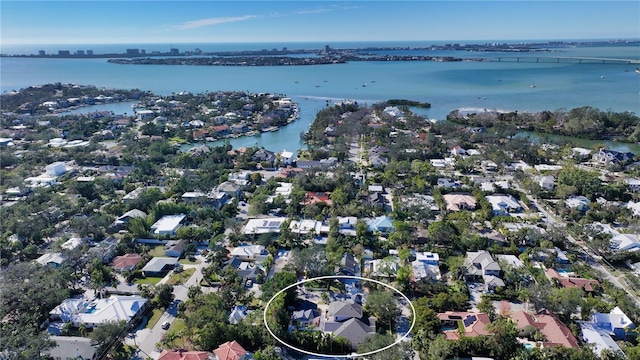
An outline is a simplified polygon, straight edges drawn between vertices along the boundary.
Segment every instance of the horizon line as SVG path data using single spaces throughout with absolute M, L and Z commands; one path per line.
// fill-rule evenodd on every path
M 165 45 L 169 44 L 173 45 L 186 44 L 279 44 L 290 43 L 294 44 L 307 43 L 346 43 L 369 42 L 385 42 L 383 43 L 395 42 L 456 42 L 460 43 L 473 41 L 494 42 L 498 41 L 505 42 L 517 42 L 540 41 L 550 42 L 553 41 L 640 41 L 640 37 L 594 37 L 590 38 L 530 38 L 508 39 L 446 39 L 436 40 L 432 39 L 420 40 L 329 40 L 295 40 L 265 41 L 180 41 L 182 42 L 170 41 L 126 42 L 66 43 L 64 42 L 56 43 L 8 43 L 4 42 L 5 45 L 12 46 L 31 46 L 38 45 L 42 46 L 65 45 L 113 45 L 144 44 L 156 45 L 161 44 Z

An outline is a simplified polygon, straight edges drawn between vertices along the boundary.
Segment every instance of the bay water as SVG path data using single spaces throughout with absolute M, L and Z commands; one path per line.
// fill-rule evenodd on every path
M 532 111 L 567 109 L 583 106 L 591 106 L 603 110 L 630 111 L 640 115 L 640 75 L 635 72 L 637 65 L 564 62 L 557 63 L 541 62 L 414 62 L 352 62 L 343 64 L 304 66 L 248 67 L 145 65 L 124 65 L 107 63 L 107 59 L 71 59 L 4 57 L 0 59 L 0 92 L 22 89 L 29 86 L 58 82 L 127 89 L 136 88 L 163 95 L 181 91 L 199 92 L 233 90 L 282 94 L 300 104 L 300 119 L 276 132 L 264 133 L 258 136 L 230 139 L 231 144 L 235 147 L 258 145 L 274 151 L 285 149 L 294 151 L 304 147 L 300 140 L 300 133 L 306 131 L 320 109 L 336 101 L 351 100 L 366 104 L 392 99 L 406 99 L 432 103 L 432 108 L 420 111 L 421 115 L 436 119 L 444 119 L 449 112 L 458 108 L 499 109 L 503 110 Z M 613 45 L 561 48 L 554 52 L 512 54 L 422 50 L 408 52 L 417 55 L 494 58 L 508 56 L 534 57 L 573 56 L 640 59 L 640 45 Z M 285 44 L 185 44 L 176 46 L 182 51 L 198 48 L 205 51 L 248 50 L 266 48 L 321 48 L 320 44 L 298 44 L 294 46 Z M 334 45 L 338 47 L 392 46 L 388 43 L 352 43 Z M 104 51 L 123 52 L 129 45 L 119 45 Z M 72 49 L 99 48 L 98 44 L 80 47 L 74 45 Z M 403 54 L 408 50 L 394 49 L 386 53 Z M 139 48 L 153 50 L 152 45 L 139 44 Z M 13 53 L 8 49 L 2 49 L 2 53 Z

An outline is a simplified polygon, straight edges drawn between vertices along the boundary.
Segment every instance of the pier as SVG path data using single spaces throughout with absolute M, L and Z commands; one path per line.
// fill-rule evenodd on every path
M 505 57 L 489 58 L 482 59 L 483 61 L 498 62 L 515 62 L 538 63 L 557 63 L 600 64 L 640 64 L 640 59 L 607 58 L 595 57 L 554 57 L 546 56 L 542 57 L 526 56 L 503 56 Z

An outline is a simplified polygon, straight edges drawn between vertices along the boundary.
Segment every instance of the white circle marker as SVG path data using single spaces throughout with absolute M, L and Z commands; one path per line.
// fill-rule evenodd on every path
M 273 338 L 283 345 L 294 350 L 308 355 L 324 357 L 343 358 L 352 358 L 370 355 L 386 350 L 398 344 L 406 338 L 407 338 L 414 326 L 416 321 L 416 312 L 414 307 L 409 298 L 399 290 L 389 285 L 377 280 L 355 276 L 332 275 L 330 276 L 322 276 L 303 280 L 290 285 L 277 292 L 267 303 L 263 312 L 263 321 L 267 330 Z M 413 315 L 411 325 L 408 331 L 403 336 L 393 343 L 380 349 L 363 353 L 356 353 L 344 355 L 339 355 L 316 353 L 301 349 L 288 344 L 273 333 L 268 324 L 266 314 L 269 307 L 272 301 L 281 294 L 289 289 L 305 283 L 317 280 L 325 280 L 327 279 L 352 279 L 373 282 L 388 288 L 398 293 L 406 300 L 410 307 Z

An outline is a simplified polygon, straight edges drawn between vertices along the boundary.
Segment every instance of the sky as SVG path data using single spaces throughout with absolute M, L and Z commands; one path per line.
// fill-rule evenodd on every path
M 20 1 L 0 0 L 0 42 L 5 45 L 50 44 L 198 43 L 298 42 L 379 41 L 436 41 L 566 39 L 640 39 L 640 1 L 541 1 L 537 0 L 485 1 L 390 1 L 312 1 L 302 0 L 280 1 L 216 1 L 212 0 L 186 1 L 153 0 L 103 1 Z

